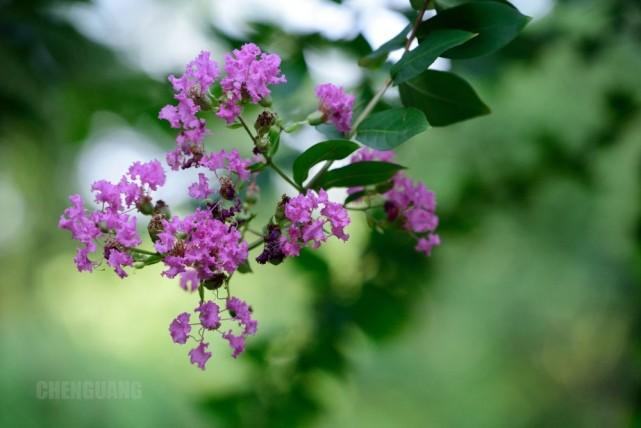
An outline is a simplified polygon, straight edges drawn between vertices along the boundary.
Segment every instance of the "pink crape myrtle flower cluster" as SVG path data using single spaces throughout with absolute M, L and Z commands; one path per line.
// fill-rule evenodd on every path
M 283 253 L 287 256 L 295 256 L 299 255 L 301 247 L 308 244 L 313 248 L 317 248 L 331 236 L 336 236 L 339 240 L 347 241 L 349 237 L 343 230 L 350 224 L 350 219 L 345 208 L 340 204 L 329 201 L 327 193 L 322 189 L 318 193 L 309 189 L 306 194 L 301 194 L 285 201 L 284 208 L 285 217 L 290 222 L 285 233 L 280 242 Z
M 230 281 L 235 274 L 249 272 L 250 250 L 263 248 L 253 260 L 260 264 L 279 264 L 289 257 L 297 257 L 303 248 L 316 249 L 332 237 L 345 242 L 350 238 L 345 229 L 350 225 L 349 204 L 331 201 L 325 188 L 312 186 L 314 177 L 305 186 L 292 180 L 274 161 L 280 133 L 294 131 L 303 124 L 312 125 L 328 122 L 351 139 L 353 96 L 331 83 L 317 86 L 318 110 L 305 121 L 287 126 L 269 106 L 270 86 L 287 82 L 280 69 L 281 60 L 278 55 L 264 52 L 257 45 L 249 43 L 225 56 L 222 70 L 205 50 L 188 64 L 182 76 L 169 76 L 175 102 L 162 108 L 158 117 L 178 131 L 175 148 L 167 153 L 165 160 L 170 170 L 194 169 L 198 179 L 183 190 L 197 206 L 184 216 L 173 215 L 168 203 L 153 196 L 168 178 L 160 161 L 134 162 L 118 182 L 98 181 L 91 185 L 95 206 L 87 208 L 79 194 L 70 196 L 71 206 L 63 211 L 58 227 L 68 231 L 79 244 L 74 260 L 78 270 L 91 272 L 103 262 L 124 279 L 130 271 L 162 263 L 161 276 L 176 278 L 181 289 L 198 294 L 199 302 L 192 312 L 181 312 L 169 323 L 169 336 L 174 343 L 183 345 L 192 340 L 195 344 L 187 354 L 192 364 L 204 369 L 211 356 L 209 334 L 217 332 L 228 344 L 235 359 L 244 351 L 247 337 L 256 334 L 258 324 L 248 303 L 231 294 Z M 368 204 L 375 198 L 381 198 L 389 224 L 397 223 L 418 239 L 416 249 L 427 254 L 439 243 L 434 195 L 423 184 L 415 183 L 400 171 L 390 179 L 390 188 L 383 193 L 366 195 L 349 203 Z M 271 169 L 299 192 L 296 196 L 283 196 L 274 206 L 273 214 L 261 230 L 253 228 L 255 204 L 260 193 L 255 178 L 266 169 Z M 206 151 L 204 138 L 211 133 L 207 127 L 206 114 L 220 119 L 231 128 L 241 128 L 250 136 L 252 156 L 242 157 L 238 149 Z M 352 156 L 352 163 L 367 161 L 392 162 L 394 153 L 375 151 L 363 148 Z M 256 118 L 252 131 L 242 115 L 247 104 L 261 105 L 264 109 Z M 349 188 L 349 192 L 369 192 L 371 185 Z M 145 226 L 148 239 L 139 234 Z
M 78 249 L 74 261 L 79 271 L 92 271 L 97 264 L 88 257 L 97 251 L 99 245 L 104 246 L 104 258 L 121 278 L 128 276 L 122 267 L 132 265 L 134 260 L 126 249 L 137 247 L 142 241 L 136 227 L 136 217 L 126 213 L 133 207 L 142 212 L 152 211 L 150 192 L 165 184 L 165 173 L 159 161 L 153 161 L 146 163 L 135 162 L 116 184 L 103 179 L 94 183 L 91 188 L 96 202 L 101 207 L 97 210 L 89 212 L 85 209 L 81 196 L 77 194 L 70 196 L 71 207 L 66 209 L 60 219 L 58 227 L 70 231 L 73 238 L 83 245 Z
M 383 207 L 389 222 L 400 221 L 403 228 L 417 238 L 416 250 L 430 256 L 432 248 L 440 244 L 440 237 L 434 232 L 438 225 L 438 217 L 435 213 L 436 207 L 436 201 L 435 194 L 429 190 L 423 183 L 413 181 L 402 172 L 397 172 L 393 178 L 391 188 L 382 194 L 384 201 Z M 382 151 L 366 148 L 362 148 L 351 157 L 351 163 L 370 161 L 392 162 L 395 154 L 391 151 Z M 363 189 L 361 188 L 352 188 L 347 191 L 352 194 Z

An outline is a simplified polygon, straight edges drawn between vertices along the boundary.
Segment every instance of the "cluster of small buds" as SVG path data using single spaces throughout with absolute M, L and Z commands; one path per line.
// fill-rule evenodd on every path
M 266 108 L 254 121 L 255 136 L 240 116 L 245 103 L 268 105 L 269 86 L 287 82 L 280 70 L 280 57 L 263 52 L 251 42 L 225 56 L 224 75 L 219 82 L 220 92 L 215 86 L 219 78 L 219 69 L 209 52 L 202 52 L 188 64 L 182 77 L 169 76 L 177 104 L 163 107 L 158 116 L 179 130 L 175 148 L 166 155 L 166 162 L 172 170 L 192 168 L 197 169 L 197 180 L 184 189 L 198 206 L 185 216 L 172 216 L 168 204 L 161 200 L 153 201 L 151 193 L 166 183 L 165 172 L 159 161 L 133 163 L 119 182 L 97 181 L 91 187 L 98 210 L 86 210 L 79 194 L 70 196 L 71 207 L 65 209 L 58 226 L 69 231 L 80 244 L 74 260 L 79 271 L 92 271 L 100 262 L 89 258 L 101 247 L 104 260 L 122 278 L 127 276 L 126 267 L 139 269 L 157 263 L 164 264 L 163 276 L 177 279 L 181 288 L 189 292 L 198 292 L 200 301 L 193 314 L 183 311 L 170 323 L 169 332 L 174 343 L 186 344 L 191 337 L 197 345 L 187 353 L 192 363 L 203 369 L 212 355 L 205 337 L 206 332 L 215 331 L 230 345 L 234 359 L 244 351 L 246 338 L 256 333 L 257 324 L 247 303 L 231 295 L 229 284 L 233 274 L 250 272 L 249 251 L 262 245 L 262 252 L 254 259 L 260 264 L 279 264 L 288 257 L 298 256 L 302 248 L 318 248 L 332 236 L 346 242 L 350 236 L 344 231 L 351 221 L 345 205 L 331 201 L 324 189 L 312 190 L 297 184 L 275 165 L 273 157 L 277 153 L 281 132 L 292 132 L 304 123 L 312 125 L 329 121 L 341 132 L 350 132 L 354 97 L 331 83 L 318 86 L 319 110 L 313 115 L 315 119 L 283 126 L 277 114 Z M 433 246 L 438 244 L 438 235 L 433 234 L 438 221 L 434 211 L 434 196 L 422 185 L 415 184 L 399 172 L 393 179 L 393 187 L 384 194 L 386 213 L 390 221 L 398 221 L 419 239 L 417 249 L 428 254 Z M 260 193 L 255 178 L 262 170 L 269 167 L 300 192 L 296 197 L 283 196 L 275 208 L 275 212 L 261 232 L 254 231 L 249 225 L 256 216 L 252 211 Z M 252 139 L 253 158 L 243 158 L 237 149 L 207 152 L 203 140 L 208 133 L 205 120 L 198 115 L 207 110 L 212 111 L 232 128 L 242 127 Z M 352 162 L 371 160 L 391 162 L 393 153 L 364 150 L 353 155 Z M 148 216 L 147 229 L 154 251 L 142 249 L 143 240 L 137 229 L 137 220 Z M 251 244 L 246 240 L 247 232 L 260 238 Z M 214 293 L 218 302 L 204 298 L 208 292 Z M 224 287 L 226 298 L 219 298 L 219 290 Z M 189 323 L 194 314 L 198 314 L 198 323 Z M 197 326 L 197 334 L 192 334 L 192 326 Z
M 256 257 L 256 261 L 261 264 L 265 264 L 269 262 L 276 265 L 280 264 L 285 259 L 285 255 L 281 246 L 281 239 L 282 233 L 280 227 L 276 224 L 269 224 L 264 239 L 264 248 L 262 253 Z
M 169 332 L 174 344 L 186 344 L 191 337 L 198 344 L 188 352 L 191 363 L 204 370 L 206 364 L 213 354 L 207 351 L 210 343 L 205 342 L 205 331 L 217 331 L 228 343 L 232 350 L 232 356 L 235 358 L 245 350 L 245 341 L 247 336 L 254 335 L 257 330 L 257 321 L 252 318 L 252 309 L 247 303 L 237 297 L 232 297 L 226 300 L 225 309 L 221 310 L 218 304 L 210 300 L 201 302 L 193 311 L 198 313 L 199 323 L 190 323 L 191 314 L 184 312 L 178 315 L 169 325 Z M 191 335 L 193 325 L 199 325 L 198 336 Z M 223 322 L 233 325 L 223 332 Z M 227 311 L 228 319 L 221 316 Z M 239 331 L 235 334 L 233 328 Z
M 434 233 L 438 225 L 438 217 L 435 213 L 436 207 L 436 197 L 423 183 L 413 181 L 402 172 L 398 172 L 392 179 L 392 187 L 382 194 L 384 201 L 383 207 L 389 222 L 400 221 L 402 227 L 417 238 L 416 250 L 430 256 L 432 248 L 440 244 L 440 237 Z M 366 161 L 392 162 L 395 154 L 391 151 L 380 151 L 366 148 L 362 148 L 351 157 L 351 163 Z M 347 191 L 352 194 L 363 190 L 363 188 L 351 188 Z

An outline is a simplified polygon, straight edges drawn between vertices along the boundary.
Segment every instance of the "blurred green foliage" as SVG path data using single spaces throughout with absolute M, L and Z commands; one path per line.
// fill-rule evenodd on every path
M 267 267 L 239 282 L 238 289 L 252 297 L 263 330 L 245 357 L 235 361 L 217 351 L 206 374 L 186 366 L 183 354 L 164 337 L 168 320 L 194 300 L 187 296 L 175 298 L 176 284 L 158 280 L 155 271 L 119 284 L 111 275 L 83 276 L 73 271 L 70 242 L 54 228 L 67 194 L 76 189 L 73 167 L 97 111 L 112 111 L 136 128 L 154 117 L 170 95 L 167 86 L 122 63 L 117 53 L 91 41 L 50 11 L 55 1 L 0 1 L 0 178 L 14 183 L 25 203 L 20 238 L 0 246 L 0 364 L 0 426 L 119 426 L 428 426 L 432 427 L 561 426 L 635 426 L 641 423 L 640 351 L 641 339 L 641 200 L 639 193 L 641 150 L 641 6 L 635 0 L 593 1 L 559 1 L 549 15 L 531 24 L 524 34 L 500 53 L 475 60 L 454 62 L 454 69 L 471 81 L 494 113 L 453 127 L 431 129 L 399 150 L 400 161 L 438 193 L 443 244 L 429 260 L 417 256 L 401 234 L 368 235 L 356 220 L 353 247 L 337 246 L 287 262 L 284 269 Z M 316 34 L 287 34 L 276 27 L 256 22 L 250 39 L 283 55 L 288 87 L 273 94 L 284 115 L 295 116 L 312 104 L 305 49 L 338 48 L 356 60 L 371 51 L 363 36 L 335 42 Z M 143 382 L 143 401 L 36 401 L 34 382 L 43 379 L 124 379 Z M 384 78 L 384 72 L 362 81 L 356 91 L 363 106 Z M 243 42 L 212 28 L 212 36 L 232 48 Z M 15 215 L 11 206 L 3 206 L 1 217 Z M 160 127 L 148 131 L 154 136 L 169 131 Z M 282 162 L 293 161 L 294 150 Z

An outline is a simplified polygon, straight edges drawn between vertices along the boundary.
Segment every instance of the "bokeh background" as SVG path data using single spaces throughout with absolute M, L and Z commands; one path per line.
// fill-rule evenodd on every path
M 350 244 L 335 243 L 279 266 L 256 267 L 256 274 L 234 279 L 233 291 L 252 302 L 261 327 L 247 354 L 233 361 L 225 344 L 213 341 L 214 355 L 205 373 L 189 364 L 185 348 L 171 344 L 166 326 L 177 313 L 193 308 L 196 297 L 182 292 L 174 281 L 161 278 L 159 265 L 135 273 L 122 282 L 111 272 L 79 274 L 72 263 L 73 242 L 55 226 L 71 192 L 86 195 L 91 182 L 100 178 L 116 179 L 133 160 L 158 158 L 173 145 L 173 132 L 156 119 L 158 110 L 172 99 L 166 78 L 204 48 L 218 56 L 248 40 L 283 56 L 288 85 L 275 90 L 274 101 L 282 116 L 298 120 L 314 108 L 313 86 L 326 81 L 342 84 L 365 100 L 382 82 L 385 72 L 363 73 L 355 61 L 406 26 L 410 12 L 407 0 L 292 1 L 0 0 L 0 427 L 80 426 L 349 427 L 603 427 L 640 426 L 641 264 L 641 6 L 637 0 L 518 0 L 515 5 L 534 18 L 521 37 L 497 54 L 471 61 L 438 61 L 435 67 L 454 69 L 471 81 L 494 111 L 491 115 L 446 128 L 432 129 L 401 147 L 398 160 L 437 193 L 443 245 L 428 259 L 416 255 L 402 234 L 370 234 L 363 218 L 355 216 Z M 130 380 L 142 383 L 142 400 L 68 401 L 36 400 L 36 382 L 42 380 Z M 288 138 L 279 160 L 290 165 L 297 153 L 323 137 L 313 129 Z M 217 124 L 207 147 L 251 149 L 242 136 Z M 183 172 L 171 179 L 162 196 L 185 206 L 184 190 L 191 177 Z M 284 189 L 273 176 L 262 178 L 264 213 Z M 397 94 L 390 91 L 384 102 L 398 103 Z

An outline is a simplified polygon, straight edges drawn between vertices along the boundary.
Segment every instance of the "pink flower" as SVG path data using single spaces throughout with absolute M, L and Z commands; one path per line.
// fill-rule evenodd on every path
M 270 94 L 269 85 L 287 82 L 285 76 L 281 74 L 280 66 L 281 60 L 278 55 L 265 53 L 256 45 L 252 43 L 248 43 L 226 55 L 224 69 L 227 76 L 221 80 L 221 86 L 226 97 L 216 114 L 228 123 L 233 123 L 241 112 L 240 102 L 247 101 L 255 104 L 259 102 Z
M 182 129 L 176 139 L 177 146 L 174 150 L 168 153 L 166 159 L 171 168 L 175 170 L 197 165 L 199 156 L 203 153 L 203 141 L 208 132 L 205 121 L 196 116 L 200 111 L 200 103 L 207 103 L 209 89 L 218 76 L 218 68 L 215 62 L 209 58 L 211 53 L 204 51 L 187 65 L 185 72 L 182 77 L 168 76 L 175 93 L 174 98 L 178 101 L 177 105 L 167 105 L 162 108 L 158 117 L 168 121 L 172 128 Z
M 248 167 L 252 164 L 252 160 L 241 158 L 237 149 L 232 149 L 231 151 L 221 150 L 217 152 L 211 152 L 203 156 L 200 164 L 215 172 L 224 169 L 237 175 L 240 180 L 245 181 L 249 179 L 251 174 Z
M 196 312 L 200 312 L 199 318 L 202 326 L 210 330 L 216 329 L 220 327 L 221 323 L 220 324 L 219 307 L 212 301 L 210 300 L 200 304 L 195 310 Z
M 169 329 L 170 335 L 174 343 L 181 344 L 185 344 L 191 331 L 191 325 L 189 324 L 190 318 L 190 314 L 185 312 L 178 315 L 170 324 Z
M 321 212 L 329 221 L 331 225 L 333 235 L 344 241 L 345 242 L 350 236 L 344 233 L 344 228 L 348 226 L 350 222 L 350 219 L 345 208 L 340 204 L 331 202 L 327 202 Z
M 147 163 L 135 162 L 129 167 L 128 174 L 131 180 L 139 180 L 142 185 L 147 185 L 152 190 L 156 190 L 165 184 L 166 178 L 164 170 L 158 160 L 153 160 Z
M 204 370 L 207 362 L 211 357 L 212 353 L 207 351 L 209 344 L 202 341 L 196 347 L 189 351 L 189 355 L 191 363 L 197 365 L 200 369 Z
M 365 147 L 364 146 L 352 155 L 350 159 L 351 163 L 355 163 L 365 161 L 374 161 L 391 162 L 394 160 L 395 154 L 393 151 L 381 151 Z
M 127 277 L 127 273 L 121 268 L 124 266 L 131 266 L 133 263 L 133 258 L 128 254 L 122 252 L 116 249 L 109 249 L 108 252 L 107 262 L 114 270 L 120 278 Z
M 195 270 L 184 270 L 180 275 L 179 286 L 184 290 L 193 292 L 197 290 L 200 284 L 200 280 L 198 272 Z
M 440 238 L 434 232 L 438 226 L 438 217 L 435 212 L 436 208 L 436 197 L 423 183 L 414 182 L 401 171 L 392 178 L 393 187 L 382 195 L 385 201 L 384 206 L 389 222 L 399 220 L 403 228 L 415 235 L 418 235 L 418 242 L 415 249 L 429 255 L 433 247 L 440 244 Z M 362 148 L 351 157 L 351 162 L 373 161 L 392 162 L 394 155 L 393 151 L 379 151 L 366 148 Z M 351 193 L 362 190 L 362 188 L 352 188 L 347 191 Z
M 287 256 L 298 256 L 301 247 L 311 243 L 312 248 L 317 248 L 331 236 L 333 235 L 344 241 L 350 237 L 344 233 L 344 228 L 349 225 L 350 219 L 346 209 L 342 205 L 330 202 L 325 191 L 321 190 L 317 193 L 309 189 L 306 194 L 301 194 L 288 200 L 284 206 L 284 215 L 291 223 L 287 230 L 280 239 L 282 253 Z M 331 233 L 326 232 L 325 227 L 328 223 L 331 228 Z
M 177 78 L 171 74 L 168 79 L 171 83 L 173 88 L 176 93 L 190 94 L 193 96 L 201 96 L 205 95 L 213 83 L 217 79 L 219 72 L 218 67 L 215 61 L 210 58 L 210 52 L 206 51 L 201 51 L 199 55 L 186 66 L 185 72 L 182 77 Z
M 352 112 L 355 96 L 345 93 L 343 89 L 332 84 L 327 83 L 316 86 L 316 95 L 319 100 L 319 109 L 327 120 L 334 124 L 338 131 L 345 133 L 349 132 L 351 128 Z
M 198 182 L 193 184 L 189 186 L 188 191 L 189 196 L 195 199 L 207 199 L 212 192 L 209 186 L 208 178 L 202 173 L 198 173 Z
M 94 241 L 102 234 L 94 221 L 88 216 L 84 208 L 80 195 L 75 194 L 68 197 L 72 207 L 65 209 L 63 214 L 60 218 L 58 225 L 60 229 L 67 230 L 72 233 L 72 238 L 84 246 L 78 248 L 74 261 L 79 271 L 87 271 L 92 272 L 94 265 L 88 258 L 89 254 L 95 252 L 97 248 Z
M 237 336 L 228 331 L 222 335 L 224 339 L 226 339 L 232 349 L 232 354 L 233 358 L 237 358 L 237 356 L 244 352 L 245 348 L 245 337 L 241 335 L 242 336 Z
M 440 245 L 440 237 L 435 234 L 430 234 L 427 238 L 423 238 L 419 239 L 415 248 L 419 252 L 423 252 L 427 256 L 429 256 L 433 247 Z
M 119 211 L 122 207 L 121 194 L 120 187 L 105 180 L 100 180 L 93 183 L 91 187 L 92 192 L 94 192 L 96 204 L 106 204 L 105 208 L 114 212 Z
M 163 260 L 168 269 L 163 272 L 166 277 L 173 277 L 189 268 L 198 272 L 198 280 L 202 281 L 222 272 L 232 273 L 246 260 L 248 252 L 247 242 L 243 240 L 237 228 L 212 217 L 210 211 L 198 209 L 193 214 L 186 216 L 183 220 L 174 216 L 171 221 L 164 220 L 163 225 L 165 229 L 159 236 L 155 244 L 156 250 L 166 255 Z M 179 234 L 184 237 L 180 240 L 180 250 L 176 249 Z
M 232 317 L 244 328 L 243 335 L 252 335 L 256 333 L 257 327 L 257 321 L 253 320 L 250 307 L 247 303 L 240 299 L 235 297 L 233 297 L 227 300 L 226 308 L 229 310 Z

